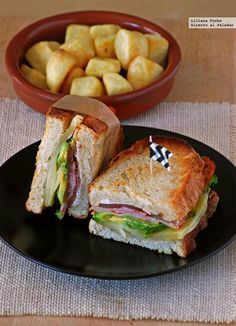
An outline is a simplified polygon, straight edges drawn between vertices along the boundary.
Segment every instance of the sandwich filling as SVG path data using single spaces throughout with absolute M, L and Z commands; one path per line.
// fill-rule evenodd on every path
M 189 233 L 196 228 L 204 214 L 205 214 L 208 206 L 208 200 L 211 188 L 209 188 L 217 183 L 217 177 L 214 175 L 211 179 L 206 189 L 198 201 L 194 209 L 190 211 L 185 223 L 178 228 L 171 226 L 171 224 L 157 218 L 159 217 L 149 215 L 140 209 L 119 205 L 111 205 L 110 209 L 107 207 L 92 207 L 92 214 L 95 221 L 110 229 L 119 233 L 125 238 L 127 234 L 131 234 L 140 239 L 147 238 L 163 241 L 166 240 L 177 240 L 182 239 Z
M 63 143 L 61 147 L 60 152 L 57 158 L 57 176 L 59 181 L 59 185 L 56 191 L 56 195 L 60 205 L 60 209 L 56 213 L 57 218 L 62 218 L 67 210 L 73 203 L 76 197 L 76 193 L 80 186 L 79 167 L 78 162 L 75 156 L 75 145 L 72 139 L 70 139 Z
M 76 160 L 74 156 L 73 150 L 74 144 L 73 139 L 73 135 L 77 125 L 83 121 L 83 117 L 77 115 L 72 121 L 69 127 L 61 136 L 55 149 L 48 162 L 48 169 L 46 181 L 44 188 L 44 205 L 47 207 L 51 207 L 55 202 L 55 197 L 57 197 L 60 207 L 56 214 L 61 219 L 64 215 L 68 206 L 68 199 L 71 199 L 76 191 L 76 187 L 79 187 L 79 182 L 74 180 L 75 173 L 71 172 L 78 169 Z M 73 189 L 73 195 L 72 192 L 68 193 L 68 189 Z M 73 187 L 68 187 L 68 179 L 69 183 L 73 185 Z
M 80 169 L 78 161 L 76 157 L 76 142 L 74 138 L 74 133 L 77 126 L 82 123 L 97 133 L 100 133 L 108 127 L 101 121 L 89 116 L 82 117 L 78 115 L 73 118 L 69 127 L 61 136 L 53 153 L 49 159 L 47 169 L 48 171 L 46 181 L 44 187 L 44 203 L 45 207 L 52 207 L 57 200 L 60 206 L 55 215 L 62 220 L 66 212 L 72 205 L 75 199 L 77 193 L 81 186 L 80 177 Z

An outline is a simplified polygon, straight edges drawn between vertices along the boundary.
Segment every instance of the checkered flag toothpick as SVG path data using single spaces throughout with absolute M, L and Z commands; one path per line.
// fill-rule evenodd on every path
M 153 142 L 152 140 L 152 136 L 150 134 L 149 140 L 150 158 L 150 170 L 152 175 L 152 160 L 157 161 L 163 165 L 168 171 L 170 171 L 170 167 L 169 164 L 168 159 L 173 156 L 173 153 L 172 153 L 166 148 L 160 145 Z

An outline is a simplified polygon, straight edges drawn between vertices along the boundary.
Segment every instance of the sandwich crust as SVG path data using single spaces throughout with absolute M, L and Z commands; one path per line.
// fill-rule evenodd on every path
M 170 167 L 170 171 L 164 168 L 159 162 L 152 161 L 152 175 L 150 171 L 149 146 L 149 142 L 148 138 L 138 141 L 128 149 L 123 151 L 114 158 L 110 164 L 108 169 L 95 179 L 90 186 L 90 201 L 93 207 L 102 204 L 117 204 L 132 205 L 143 210 L 149 214 L 156 215 L 164 220 L 171 222 L 176 222 L 179 228 L 186 220 L 188 212 L 194 208 L 204 189 L 206 177 L 204 174 L 206 162 L 200 156 L 189 144 L 182 140 L 168 137 L 154 136 L 152 141 L 165 147 L 174 154 L 169 160 Z
M 100 120 L 90 116 L 85 116 L 82 122 L 85 125 L 89 128 L 93 130 L 95 133 L 100 134 L 106 131 L 107 131 L 108 127 L 104 122 Z
M 219 201 L 219 197 L 217 193 L 211 189 L 208 200 L 208 205 L 207 209 L 205 213 L 202 217 L 199 223 L 196 227 L 196 228 L 186 235 L 182 241 L 181 246 L 182 246 L 181 251 L 183 257 L 185 257 L 196 248 L 196 244 L 195 239 L 197 235 L 201 230 L 205 229 L 208 225 L 208 221 L 210 218 L 214 213 L 217 207 Z
M 46 119 L 48 118 L 52 118 L 63 122 L 66 123 L 66 122 L 70 122 L 73 116 L 74 116 L 74 112 L 65 110 L 58 109 L 53 107 L 50 107 L 46 115 Z M 68 126 L 68 123 L 67 124 Z

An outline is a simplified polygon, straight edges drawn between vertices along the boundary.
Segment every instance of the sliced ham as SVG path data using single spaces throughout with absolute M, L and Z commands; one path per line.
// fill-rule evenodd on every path
M 78 163 L 73 150 L 72 146 L 69 147 L 68 156 L 68 174 L 67 187 L 66 191 L 68 198 L 67 206 L 70 207 L 73 203 L 75 199 L 77 191 L 78 191 L 80 184 L 79 172 L 79 168 Z
M 165 221 L 156 215 L 150 215 L 142 210 L 131 205 L 113 204 L 99 204 L 99 206 L 93 207 L 91 207 L 91 211 L 112 213 L 119 216 L 129 215 L 140 219 L 143 220 L 158 224 L 161 223 L 173 228 L 177 229 L 181 227 L 183 225 L 184 221 L 179 221 L 171 222 Z
M 74 154 L 74 151 L 73 146 L 69 146 L 68 153 L 68 166 L 67 185 L 64 200 L 60 208 L 60 212 L 64 214 L 66 213 L 67 209 L 71 206 L 75 199 L 76 195 L 77 192 L 80 186 L 79 170 L 78 163 Z

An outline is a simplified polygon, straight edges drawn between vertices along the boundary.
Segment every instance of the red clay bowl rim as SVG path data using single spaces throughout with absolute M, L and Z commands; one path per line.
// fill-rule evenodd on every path
M 102 101 L 106 100 L 115 101 L 129 100 L 137 96 L 141 96 L 147 93 L 155 90 L 174 77 L 177 72 L 178 71 L 181 59 L 181 50 L 175 38 L 167 31 L 159 25 L 137 16 L 119 12 L 92 10 L 87 10 L 85 11 L 73 11 L 47 17 L 39 20 L 27 26 L 18 32 L 9 42 L 6 49 L 5 58 L 7 68 L 9 73 L 13 79 L 21 83 L 24 87 L 28 87 L 32 91 L 37 93 L 45 98 L 51 99 L 54 97 L 56 101 L 60 97 L 66 95 L 62 93 L 54 93 L 34 85 L 27 81 L 23 76 L 20 70 L 19 62 L 17 62 L 13 59 L 11 54 L 19 37 L 23 36 L 29 32 L 45 23 L 53 21 L 62 18 L 67 18 L 67 16 L 81 14 L 115 15 L 119 16 L 128 22 L 133 19 L 140 22 L 144 26 L 157 32 L 164 32 L 172 43 L 172 45 L 169 49 L 169 51 L 175 51 L 175 55 L 168 64 L 162 75 L 157 80 L 146 86 L 123 94 L 112 95 L 108 95 L 97 97 L 93 97 Z

